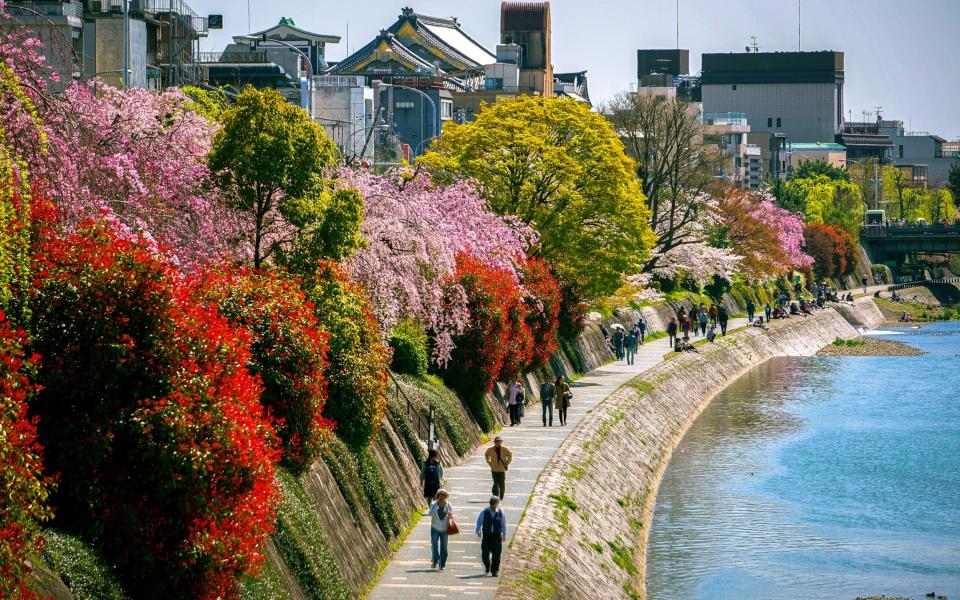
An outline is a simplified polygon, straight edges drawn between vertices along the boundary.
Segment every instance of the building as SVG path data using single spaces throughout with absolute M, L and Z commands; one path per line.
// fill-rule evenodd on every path
M 641 81 L 645 76 L 654 74 L 678 76 L 689 74 L 689 50 L 685 49 L 638 49 L 637 54 L 637 80 Z
M 847 167 L 847 149 L 844 145 L 837 143 L 788 143 L 786 148 L 787 166 L 787 172 L 791 173 L 800 167 L 801 163 L 823 161 L 834 167 L 843 168 Z
M 363 76 L 315 76 L 312 82 L 313 114 L 314 121 L 323 126 L 328 136 L 334 141 L 341 153 L 348 161 L 373 162 L 376 141 L 373 137 L 376 116 L 375 107 L 374 88 L 367 86 Z
M 512 44 L 519 47 L 519 84 L 522 92 L 549 97 L 553 96 L 554 79 L 551 46 L 551 15 L 549 2 L 505 2 L 501 2 L 501 23 L 500 30 L 501 44 Z
M 844 56 L 842 52 L 822 51 L 818 52 L 799 52 L 703 54 L 701 80 L 703 108 L 706 113 L 724 113 L 733 112 L 746 114 L 752 131 L 783 134 L 793 141 L 832 143 L 841 131 L 843 119 Z
M 211 86 L 230 88 L 237 91 L 248 85 L 258 88 L 271 88 L 277 90 L 291 102 L 308 110 L 312 78 L 318 77 L 328 69 L 326 58 L 326 44 L 339 44 L 340 36 L 311 32 L 297 27 L 293 19 L 284 17 L 273 27 L 247 35 L 233 36 L 233 43 L 228 45 L 223 52 L 205 53 L 200 56 L 205 82 Z
M 891 138 L 880 130 L 879 121 L 876 122 L 848 122 L 844 124 L 841 133 L 837 135 L 836 141 L 846 147 L 848 162 L 866 159 L 876 160 L 881 164 L 890 163 L 893 145 Z
M 786 136 L 782 133 L 756 132 L 751 131 L 747 135 L 748 143 L 758 147 L 760 151 L 763 175 L 783 179 L 788 175 L 787 142 Z
M 718 147 L 724 159 L 717 176 L 730 182 L 737 187 L 748 189 L 758 189 L 762 180 L 762 157 L 759 145 L 748 144 L 748 135 L 751 130 L 746 116 L 742 113 L 703 113 L 702 118 L 703 142 Z
M 701 103 L 701 88 L 700 77 L 689 75 L 689 50 L 683 49 L 638 49 L 637 83 L 632 87 L 632 91 L 643 94 L 672 98 L 678 98 L 697 103 Z
M 941 186 L 947 183 L 951 165 L 960 163 L 960 143 L 950 142 L 939 136 L 923 131 L 906 131 L 903 122 L 898 120 L 880 120 L 878 124 L 879 131 L 889 137 L 892 145 L 891 154 L 891 161 L 895 166 L 911 167 L 911 171 L 917 170 L 915 175 L 911 174 L 912 179 L 917 180 L 921 179 L 933 186 Z M 916 167 L 926 166 L 926 173 L 922 173 Z
M 350 56 L 335 65 L 328 71 L 329 75 L 363 77 L 367 85 L 376 87 L 376 104 L 385 109 L 384 117 L 399 138 L 405 157 L 415 156 L 423 151 L 431 139 L 440 135 L 442 123 L 454 118 L 453 92 L 465 92 L 485 86 L 486 76 L 485 67 L 497 63 L 497 56 L 481 45 L 463 30 L 456 18 L 440 18 L 416 13 L 412 8 L 404 8 L 396 22 Z
M 73 79 L 87 80 L 97 76 L 109 84 L 157 89 L 164 87 L 197 83 L 200 72 L 198 61 L 199 41 L 208 34 L 209 18 L 199 16 L 184 0 L 129 0 L 125 16 L 123 0 L 10 0 L 7 7 L 14 25 L 24 25 L 34 30 L 37 38 L 44 42 L 43 54 L 64 83 Z

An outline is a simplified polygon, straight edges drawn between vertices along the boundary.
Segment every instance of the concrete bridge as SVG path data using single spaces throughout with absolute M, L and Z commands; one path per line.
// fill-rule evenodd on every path
M 946 225 L 939 224 L 919 225 L 868 225 L 862 229 L 861 240 L 874 262 L 884 262 L 897 259 L 902 256 L 919 253 L 960 253 L 960 224 Z

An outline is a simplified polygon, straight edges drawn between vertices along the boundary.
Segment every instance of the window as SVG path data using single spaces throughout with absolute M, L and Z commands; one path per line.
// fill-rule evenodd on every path
M 446 120 L 452 119 L 453 115 L 453 102 L 449 100 L 441 100 L 440 106 L 441 112 L 441 119 Z
M 898 150 L 899 158 L 903 158 L 904 156 L 904 147 L 902 144 L 898 146 Z
M 415 105 L 415 101 L 403 101 L 397 100 L 399 101 L 395 101 L 394 107 L 398 110 L 405 109 L 413 109 Z
M 499 90 L 503 89 L 503 78 L 486 78 L 485 82 L 485 86 L 487 90 Z
M 776 120 L 776 127 L 778 128 L 782 127 L 781 117 L 777 117 Z
M 767 122 L 767 126 L 768 128 L 772 128 L 773 126 L 773 119 L 770 117 L 768 117 Z
M 732 85 L 732 90 L 735 91 L 737 90 L 737 85 L 735 84 Z

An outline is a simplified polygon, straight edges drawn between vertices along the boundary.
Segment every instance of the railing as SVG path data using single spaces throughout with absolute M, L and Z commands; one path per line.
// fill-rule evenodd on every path
M 184 0 L 127 0 L 129 12 L 134 13 L 148 12 L 152 13 L 177 15 L 189 21 L 193 31 L 200 35 L 206 35 L 208 31 L 208 18 L 199 16 Z M 124 0 L 87 0 L 86 5 L 88 11 L 96 13 L 123 13 Z
M 425 420 L 417 408 L 417 407 L 403 391 L 399 382 L 391 371 L 388 371 L 395 388 L 395 397 L 398 401 L 402 395 L 408 418 L 413 424 L 418 437 L 427 442 L 428 450 L 434 449 L 435 445 L 434 411 L 432 399 L 428 408 L 428 415 Z
M 271 62 L 265 52 L 201 52 L 196 54 L 198 63 L 205 64 L 227 63 L 244 64 L 262 64 Z
M 960 283 L 960 277 L 951 277 L 947 278 L 943 278 L 934 280 L 916 280 L 912 281 L 888 286 L 887 291 L 899 290 L 926 284 L 956 284 Z
M 704 125 L 745 125 L 748 123 L 747 118 L 745 113 L 729 112 L 727 113 L 707 113 L 703 114 L 702 121 Z
M 339 87 L 361 87 L 365 86 L 365 76 L 335 75 L 327 75 L 325 76 L 315 76 L 313 80 L 314 86 Z

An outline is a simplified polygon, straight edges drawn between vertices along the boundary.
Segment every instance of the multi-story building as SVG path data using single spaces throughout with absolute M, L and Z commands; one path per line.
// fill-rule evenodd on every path
M 184 0 L 10 0 L 7 7 L 13 21 L 8 26 L 28 26 L 44 44 L 44 52 L 48 62 L 59 74 L 61 80 L 100 78 L 110 84 L 157 88 L 195 83 L 200 73 L 198 62 L 199 40 L 208 34 L 208 17 L 200 17 Z
M 836 141 L 846 147 L 848 163 L 865 159 L 877 160 L 881 164 L 886 164 L 890 162 L 893 145 L 890 136 L 882 132 L 878 122 L 848 122 L 843 125 L 842 132 L 836 136 Z
M 787 164 L 787 172 L 791 173 L 797 169 L 805 162 L 825 162 L 834 167 L 845 168 L 847 164 L 847 147 L 838 143 L 813 143 L 801 142 L 799 143 L 788 143 L 786 148 Z
M 761 158 L 763 176 L 784 179 L 787 175 L 787 142 L 785 134 L 766 132 L 751 132 L 747 136 L 749 144 L 759 147 Z
M 760 147 L 754 144 L 748 144 L 747 137 L 752 130 L 744 113 L 703 113 L 702 118 L 703 142 L 718 147 L 724 159 L 717 176 L 745 189 L 758 189 L 762 179 L 762 159 Z
M 636 52 L 638 56 L 637 81 L 634 91 L 644 94 L 668 97 L 675 97 L 698 103 L 701 102 L 701 84 L 699 76 L 689 74 L 689 50 L 683 49 L 641 49 Z
M 906 131 L 902 120 L 880 120 L 878 124 L 879 131 L 889 137 L 892 144 L 891 161 L 895 166 L 926 167 L 925 181 L 934 186 L 941 186 L 947 183 L 951 166 L 960 162 L 960 143 L 954 142 L 953 145 L 942 137 L 923 131 Z M 918 173 L 912 179 L 922 178 L 922 174 Z
M 843 109 L 844 57 L 842 52 L 823 51 L 819 52 L 798 52 L 703 54 L 701 78 L 703 108 L 706 113 L 723 113 L 734 112 L 746 114 L 752 131 L 784 134 L 791 141 L 832 143 L 843 126 Z

